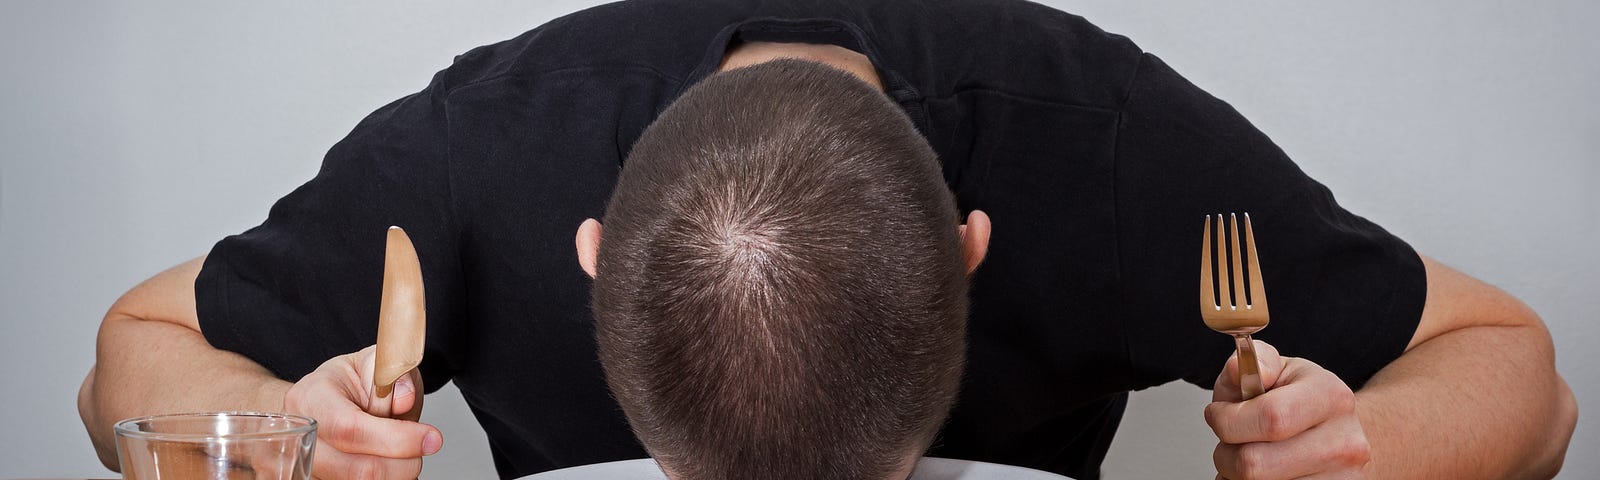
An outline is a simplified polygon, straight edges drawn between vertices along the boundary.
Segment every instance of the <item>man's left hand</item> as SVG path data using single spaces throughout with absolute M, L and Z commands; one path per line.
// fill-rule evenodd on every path
M 1356 412 L 1355 396 L 1350 388 L 1333 373 L 1306 359 L 1280 356 L 1275 348 L 1261 341 L 1255 341 L 1265 394 L 1244 402 L 1238 380 L 1237 354 L 1230 358 L 1215 383 L 1213 402 L 1205 407 L 1205 419 L 1220 441 L 1212 455 L 1219 479 L 1242 480 L 1310 478 L 1324 479 L 1365 478 L 1364 470 L 1369 462 L 1369 443 Z

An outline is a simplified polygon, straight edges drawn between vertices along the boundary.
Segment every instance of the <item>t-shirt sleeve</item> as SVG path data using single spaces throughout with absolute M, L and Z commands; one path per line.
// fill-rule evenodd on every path
M 1115 199 L 1122 308 L 1130 359 L 1144 387 L 1180 378 L 1210 389 L 1234 346 L 1230 336 L 1208 330 L 1198 313 L 1199 253 L 1205 214 L 1250 213 L 1272 320 L 1256 337 L 1272 344 L 1284 355 L 1311 359 L 1356 388 L 1403 352 L 1418 323 L 1426 291 L 1426 277 L 1419 258 L 1409 245 L 1375 224 L 1342 208 L 1328 189 L 1305 174 L 1274 144 L 1230 106 L 1189 83 L 1156 57 L 1146 54 L 1130 87 L 1117 129 Z
M 427 348 L 421 368 L 426 389 L 432 392 L 448 380 L 456 369 L 451 347 L 462 315 L 462 283 L 458 257 L 459 231 L 453 209 L 446 122 L 441 100 L 431 88 L 382 107 L 362 121 L 348 136 L 331 148 L 315 177 L 275 203 L 263 224 L 223 239 L 212 248 L 194 285 L 201 332 L 214 347 L 242 354 L 266 367 L 280 378 L 295 381 L 332 357 L 359 350 L 375 342 L 387 226 L 402 226 L 418 250 L 424 279 L 427 316 Z

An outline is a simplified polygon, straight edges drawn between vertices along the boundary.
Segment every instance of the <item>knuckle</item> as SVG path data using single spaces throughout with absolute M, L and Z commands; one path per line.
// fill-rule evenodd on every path
M 1267 441 L 1279 441 L 1287 439 L 1293 435 L 1292 429 L 1294 409 L 1282 402 L 1267 402 L 1262 405 L 1259 419 L 1261 432 Z
M 1370 460 L 1370 445 L 1366 438 L 1358 435 L 1349 438 L 1341 444 L 1337 452 L 1336 459 L 1339 463 L 1349 466 L 1358 467 L 1366 465 Z
M 347 463 L 344 473 L 344 478 L 354 480 L 369 480 L 382 478 L 383 466 L 376 458 L 364 457 Z
M 1265 470 L 1270 466 L 1261 449 L 1255 448 L 1258 444 L 1248 444 L 1241 447 L 1237 453 L 1236 460 L 1237 480 L 1251 480 L 1264 478 Z
M 347 447 L 356 443 L 360 437 L 359 428 L 353 415 L 335 415 L 327 419 L 326 440 L 337 447 Z M 340 448 L 341 451 L 347 448 Z
M 1347 386 L 1341 382 L 1338 388 L 1330 395 L 1333 411 L 1337 413 L 1342 414 L 1354 412 L 1356 405 L 1356 400 L 1353 391 Z
M 422 463 L 421 459 L 408 459 L 399 462 L 400 466 L 391 470 L 395 473 L 394 477 L 404 479 L 414 479 L 419 478 L 422 471 Z

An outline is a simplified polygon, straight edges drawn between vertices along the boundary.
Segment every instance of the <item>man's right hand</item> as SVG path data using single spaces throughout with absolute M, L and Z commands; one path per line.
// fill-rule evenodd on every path
M 214 348 L 202 335 L 197 315 L 194 286 L 206 257 L 199 257 L 162 272 L 131 289 L 113 305 L 102 322 L 97 341 L 96 365 L 91 369 L 80 390 L 78 405 L 86 429 L 103 465 L 114 471 L 119 469 L 113 425 L 119 419 L 162 413 L 229 410 L 246 411 L 284 411 L 310 417 L 319 422 L 313 472 L 317 477 L 333 479 L 415 479 L 421 471 L 421 457 L 439 451 L 443 437 L 436 428 L 417 422 L 422 408 L 421 376 L 414 370 L 396 383 L 392 410 L 398 418 L 376 418 L 364 412 L 372 387 L 373 348 L 333 358 L 291 386 L 257 363 L 237 353 Z
M 423 457 L 437 452 L 442 447 L 442 435 L 435 427 L 419 422 L 423 398 L 419 393 L 422 379 L 415 369 L 396 382 L 393 392 L 393 418 L 376 417 L 367 413 L 365 408 L 371 396 L 375 347 L 369 346 L 361 351 L 332 358 L 294 384 L 284 396 L 284 407 L 288 412 L 313 418 L 318 422 L 316 451 L 313 464 L 315 477 L 329 479 L 414 479 L 420 475 Z

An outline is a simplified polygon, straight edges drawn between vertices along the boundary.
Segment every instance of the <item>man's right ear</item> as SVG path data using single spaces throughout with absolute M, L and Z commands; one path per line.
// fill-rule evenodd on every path
M 575 241 L 579 264 L 583 271 L 593 279 L 596 275 L 597 254 L 602 238 L 602 223 L 592 218 L 588 218 L 578 228 Z
M 961 244 L 961 255 L 967 275 L 971 276 L 986 256 L 989 243 L 991 228 L 991 222 L 987 214 L 979 210 L 972 210 L 969 214 L 965 223 L 958 226 L 958 233 Z

